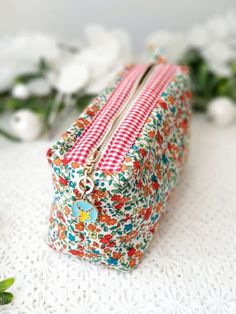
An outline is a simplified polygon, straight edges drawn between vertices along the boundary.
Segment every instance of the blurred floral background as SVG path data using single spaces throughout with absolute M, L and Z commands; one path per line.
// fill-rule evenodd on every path
M 43 136 L 53 137 L 64 120 L 72 113 L 75 119 L 92 98 L 98 94 L 114 77 L 125 65 L 134 62 L 147 62 L 151 60 L 155 61 L 156 57 L 172 62 L 186 65 L 190 68 L 191 74 L 193 97 L 193 110 L 203 112 L 209 120 L 218 125 L 226 126 L 236 122 L 236 15 L 232 10 L 220 15 L 213 15 L 200 24 L 193 25 L 184 31 L 171 31 L 167 29 L 154 29 L 141 44 L 142 48 L 138 51 L 133 48 L 133 39 L 126 28 L 108 28 L 101 24 L 88 23 L 83 30 L 83 39 L 59 39 L 44 33 L 26 31 L 0 37 L 0 135 L 15 141 L 28 141 L 35 140 Z

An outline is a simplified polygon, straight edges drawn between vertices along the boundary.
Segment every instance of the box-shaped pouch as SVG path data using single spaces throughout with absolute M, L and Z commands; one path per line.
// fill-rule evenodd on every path
M 59 141 L 48 150 L 48 159 L 53 171 L 53 182 L 55 195 L 50 214 L 49 245 L 56 250 L 67 253 L 121 270 L 129 270 L 138 264 L 149 244 L 157 227 L 168 198 L 177 181 L 187 153 L 190 113 L 190 105 L 191 95 L 189 89 L 189 76 L 186 68 L 174 65 L 162 64 L 157 65 L 140 64 L 127 67 L 118 77 L 111 86 L 105 89 L 87 108 L 76 122 L 67 130 Z

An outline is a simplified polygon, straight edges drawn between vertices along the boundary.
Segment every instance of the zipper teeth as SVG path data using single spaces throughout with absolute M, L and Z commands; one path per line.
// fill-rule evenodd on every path
M 110 124 L 110 126 L 100 142 L 96 147 L 94 150 L 99 149 L 100 156 L 104 150 L 109 142 L 110 137 L 114 134 L 114 132 L 122 121 L 126 114 L 129 110 L 131 106 L 135 101 L 144 87 L 146 86 L 147 82 L 154 71 L 156 67 L 152 66 L 150 66 L 142 76 L 141 78 L 136 81 L 132 89 L 128 98 L 125 102 L 125 104 L 121 107 L 119 111 Z M 99 158 L 96 163 L 98 163 L 100 158 Z M 144 80 L 143 78 L 144 75 Z
M 85 129 L 82 134 L 76 141 L 69 151 L 65 156 L 65 160 L 78 161 L 83 167 L 87 161 L 94 149 L 97 143 L 100 143 L 102 137 L 106 130 L 110 127 L 110 123 L 117 114 L 123 105 L 125 101 L 129 96 L 135 83 L 140 79 L 147 70 L 150 65 L 146 64 L 141 64 L 135 66 L 126 74 L 124 78 L 113 92 L 113 97 L 111 96 L 98 113 L 89 125 Z M 96 132 L 91 128 L 94 124 Z M 101 116 L 104 116 L 104 120 L 100 121 Z M 104 115 L 104 110 L 108 112 Z M 103 130 L 101 133 L 101 128 Z M 103 125 L 106 124 L 106 126 Z
M 97 169 L 102 169 L 119 171 L 119 167 L 121 160 L 128 150 L 128 147 L 130 144 L 140 131 L 140 122 L 135 123 L 139 123 L 139 124 L 135 126 L 135 130 L 131 124 L 132 132 L 129 136 L 132 138 L 132 140 L 127 139 L 127 136 L 124 140 L 129 143 L 127 147 L 127 145 L 124 143 L 125 147 L 121 146 L 122 140 L 122 133 L 119 134 L 119 144 L 117 141 L 112 144 L 116 146 L 111 146 L 112 152 L 110 154 L 108 149 L 106 150 L 105 155 L 101 156 L 101 154 L 99 159 L 100 161 L 97 166 Z M 158 81 L 155 84 L 155 88 L 159 89 L 157 93 L 157 99 L 159 99 L 159 96 L 166 86 L 168 85 L 171 78 L 174 74 L 176 71 L 176 67 L 172 66 L 170 66 L 166 68 L 167 69 L 163 73 L 158 75 L 158 78 L 154 81 Z M 146 106 L 147 111 L 149 112 L 152 110 L 153 106 L 152 106 L 149 101 L 148 109 Z M 138 133 L 136 132 L 137 128 L 139 130 Z M 117 149 L 119 149 L 119 153 L 118 154 Z M 156 101 L 154 101 L 154 104 L 156 104 Z M 157 87 L 160 86 L 160 89 Z M 142 111 L 142 108 L 139 109 Z

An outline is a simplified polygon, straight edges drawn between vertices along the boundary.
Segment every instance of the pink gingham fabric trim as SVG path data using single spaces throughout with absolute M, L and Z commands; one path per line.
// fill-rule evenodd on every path
M 119 171 L 125 157 L 141 131 L 143 125 L 153 109 L 157 104 L 160 96 L 166 88 L 177 69 L 177 66 L 163 64 L 158 66 L 150 78 L 148 83 L 135 102 L 128 111 L 125 116 L 119 127 L 113 135 L 101 157 L 100 161 L 97 168 L 98 169 L 110 171 Z
M 124 77 L 110 97 L 107 102 L 95 117 L 92 121 L 85 129 L 82 134 L 77 141 L 70 151 L 65 155 L 65 160 L 70 161 L 74 161 L 78 162 L 83 165 L 94 146 L 98 143 L 99 140 L 106 130 L 112 117 L 117 113 L 127 97 L 128 96 L 135 81 L 144 73 L 148 66 L 147 64 L 140 64 L 133 67 L 128 73 L 126 77 Z

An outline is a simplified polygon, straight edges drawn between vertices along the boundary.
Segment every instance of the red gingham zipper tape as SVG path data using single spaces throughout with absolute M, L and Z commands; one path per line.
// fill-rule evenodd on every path
M 152 75 L 147 84 L 132 106 L 129 109 L 121 123 L 109 141 L 109 143 L 102 155 L 97 167 L 97 169 L 112 171 L 119 171 L 123 161 L 139 134 L 146 120 L 153 109 L 157 104 L 160 96 L 166 88 L 177 69 L 177 66 L 171 65 L 160 65 Z
M 129 94 L 131 90 L 134 83 L 142 73 L 144 73 L 148 66 L 144 64 L 140 64 L 133 67 L 127 74 L 112 94 L 107 102 L 98 113 L 89 125 L 85 129 L 82 134 L 77 141 L 70 151 L 64 156 L 67 161 L 76 161 L 83 165 L 85 162 L 92 149 L 98 142 L 106 130 L 112 117 L 117 113 L 122 105 Z

